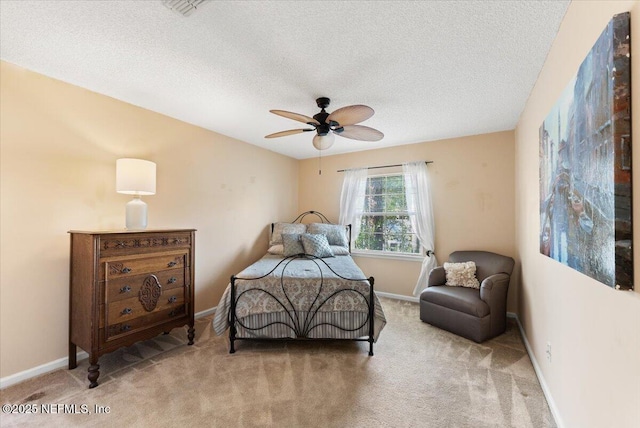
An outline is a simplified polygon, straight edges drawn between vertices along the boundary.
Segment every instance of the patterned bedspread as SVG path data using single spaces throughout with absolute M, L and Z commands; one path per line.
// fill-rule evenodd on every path
M 238 320 L 237 337 L 294 338 L 298 337 L 351 339 L 369 335 L 367 319 L 370 293 L 369 282 L 350 256 L 339 256 L 322 259 L 309 259 L 303 258 L 285 259 L 281 256 L 268 254 L 236 276 L 236 315 Z M 230 293 L 231 287 L 229 283 L 217 307 L 213 323 L 214 329 L 219 336 L 229 327 Z M 374 295 L 374 340 L 387 322 L 378 298 Z

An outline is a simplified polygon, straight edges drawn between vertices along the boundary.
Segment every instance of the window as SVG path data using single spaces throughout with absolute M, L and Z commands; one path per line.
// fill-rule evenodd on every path
M 355 243 L 355 251 L 376 253 L 421 255 L 420 243 L 412 228 L 410 217 L 416 214 L 408 211 L 406 198 L 404 178 L 402 174 L 368 176 L 366 186 L 364 204 L 360 233 Z

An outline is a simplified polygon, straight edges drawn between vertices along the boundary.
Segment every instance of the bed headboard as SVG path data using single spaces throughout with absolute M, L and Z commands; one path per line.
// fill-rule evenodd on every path
M 320 219 L 322 223 L 332 224 L 327 218 L 324 214 L 321 213 L 316 211 L 311 210 L 300 214 L 296 219 L 291 222 L 292 223 L 302 223 L 302 220 L 308 215 L 314 215 Z
M 311 210 L 302 213 L 299 215 L 292 221 L 289 223 L 302 223 L 302 221 L 306 216 L 311 215 L 315 216 L 320 219 L 320 223 L 331 224 L 335 224 L 330 222 L 326 216 L 318 211 Z M 346 225 L 347 231 L 347 237 L 348 241 L 349 253 L 351 249 L 351 224 L 348 225 Z M 271 223 L 271 233 L 273 234 L 275 223 Z

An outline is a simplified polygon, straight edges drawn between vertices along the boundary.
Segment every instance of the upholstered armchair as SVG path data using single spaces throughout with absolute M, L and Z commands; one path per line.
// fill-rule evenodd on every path
M 506 303 L 510 277 L 515 261 L 510 257 L 484 251 L 457 251 L 450 254 L 449 262 L 456 263 L 471 261 L 476 263 L 476 276 L 480 284 L 480 289 L 444 285 L 446 281 L 446 274 L 443 266 L 434 268 L 429 274 L 428 287 L 420 294 L 420 316 L 421 320 L 435 326 L 480 343 L 503 333 L 506 328 Z

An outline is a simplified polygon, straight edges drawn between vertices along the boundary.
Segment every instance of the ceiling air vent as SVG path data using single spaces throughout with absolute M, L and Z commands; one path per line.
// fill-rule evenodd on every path
M 167 8 L 176 12 L 184 16 L 189 16 L 205 3 L 210 0 L 163 0 L 162 2 Z

